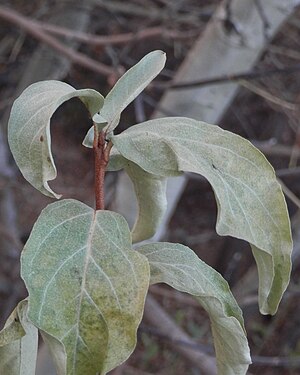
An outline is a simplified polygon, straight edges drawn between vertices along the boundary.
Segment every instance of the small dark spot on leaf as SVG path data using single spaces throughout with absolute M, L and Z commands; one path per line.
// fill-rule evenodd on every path
M 47 157 L 47 160 L 50 164 L 51 160 L 50 157 Z
M 19 322 L 19 320 L 16 316 L 14 319 L 15 322 Z
M 42 134 L 40 137 L 40 141 L 43 142 L 44 140 L 44 138 Z
M 212 162 L 212 165 L 213 169 L 218 170 L 218 169 Z

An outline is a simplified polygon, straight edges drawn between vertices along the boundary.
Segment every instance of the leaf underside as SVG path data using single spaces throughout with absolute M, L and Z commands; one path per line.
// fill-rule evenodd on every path
M 135 99 L 162 70 L 166 61 L 166 54 L 162 51 L 159 50 L 151 52 L 145 56 L 135 65 L 126 72 L 117 82 L 105 98 L 104 104 L 99 114 L 95 114 L 93 118 L 94 122 L 104 128 L 107 133 L 111 132 L 115 129 L 119 122 L 122 111 Z M 82 144 L 87 147 L 93 147 L 93 128 L 90 128 Z
M 218 214 L 216 228 L 219 235 L 227 235 L 246 240 L 251 244 L 252 250 L 258 266 L 259 276 L 259 302 L 261 312 L 265 314 L 274 314 L 289 281 L 291 266 L 292 241 L 288 213 L 283 195 L 273 169 L 261 152 L 254 147 L 251 143 L 241 137 L 216 126 L 190 119 L 175 117 L 151 120 L 131 127 L 119 135 L 112 137 L 113 143 L 121 155 L 133 162 L 149 173 L 163 177 L 172 176 L 181 171 L 187 171 L 201 174 L 209 181 L 214 191 L 218 207 Z
M 41 192 L 46 195 L 51 197 L 60 198 L 48 185 L 48 181 L 55 179 L 57 174 L 51 150 L 50 121 L 51 117 L 58 107 L 66 101 L 74 97 L 79 97 L 86 106 L 92 116 L 102 107 L 104 99 L 97 91 L 90 89 L 76 90 L 71 86 L 63 82 L 51 80 L 53 81 L 44 81 L 32 84 L 17 98 L 12 107 L 11 113 L 8 125 L 8 137 L 9 145 L 15 160 L 19 168 L 25 179 Z
M 29 318 L 37 327 L 63 344 L 67 357 L 67 371 L 60 374 L 74 375 L 105 374 L 129 357 L 136 344 L 136 332 L 142 316 L 145 297 L 149 284 L 149 266 L 145 257 L 132 249 L 129 228 L 124 218 L 118 214 L 108 211 L 95 211 L 82 203 L 72 200 L 65 200 L 49 205 L 40 215 L 25 246 L 21 260 L 22 276 L 29 292 Z M 53 350 L 60 350 L 58 346 L 52 345 Z M 61 357 L 63 353 L 56 353 Z
M 145 171 L 137 165 L 127 160 L 119 154 L 114 151 L 111 156 L 107 170 L 114 171 L 124 168 L 131 180 L 133 184 L 136 196 L 138 207 L 137 217 L 132 230 L 132 242 L 135 243 L 151 238 L 156 232 L 159 226 L 167 208 L 166 191 L 166 178 L 153 175 Z
M 28 304 L 27 299 L 19 303 L 8 319 L 3 330 L 0 333 L 0 374 L 19 375 L 31 375 L 35 373 L 38 344 L 38 330 L 27 320 L 27 312 Z
M 240 309 L 230 291 L 228 284 L 219 273 L 199 259 L 193 251 L 187 247 L 180 244 L 168 243 L 154 243 L 140 246 L 137 250 L 147 257 L 150 265 L 151 280 L 151 284 L 163 282 L 180 291 L 193 295 L 207 312 L 210 318 L 216 353 L 218 372 L 221 375 L 245 375 L 247 371 L 248 366 L 251 362 L 247 340 L 244 329 L 242 314 Z

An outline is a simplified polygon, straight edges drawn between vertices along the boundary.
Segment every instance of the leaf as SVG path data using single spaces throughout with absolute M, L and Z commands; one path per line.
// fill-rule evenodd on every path
M 166 178 L 162 178 L 146 172 L 134 163 L 128 162 L 125 169 L 133 183 L 138 203 L 138 212 L 136 221 L 132 230 L 132 239 L 133 243 L 139 242 L 151 238 L 156 232 L 165 212 L 167 207 L 166 192 Z
M 80 90 L 76 90 L 71 86 L 63 82 L 51 80 L 53 81 L 44 81 L 32 84 L 19 96 L 13 104 L 8 125 L 8 137 L 9 145 L 15 160 L 25 179 L 29 182 L 37 189 L 47 196 L 58 198 L 61 197 L 49 187 L 48 182 L 56 178 L 57 174 L 51 150 L 50 121 L 51 117 L 58 107 L 66 101 L 74 97 L 79 97 L 88 109 L 92 116 L 102 107 L 104 98 L 97 91 L 89 89 Z
M 104 104 L 99 114 L 94 114 L 93 121 L 97 124 L 106 125 L 107 132 L 112 132 L 119 123 L 121 113 L 144 89 L 160 72 L 164 67 L 166 59 L 166 55 L 163 51 L 157 50 L 149 53 L 145 56 L 135 65 L 131 68 L 120 78 L 112 89 L 105 98 Z M 91 127 L 83 142 L 84 146 L 92 148 L 94 135 Z
M 53 337 L 45 332 L 41 331 L 40 332 L 44 342 L 48 348 L 51 355 L 51 358 L 55 367 L 56 371 L 58 375 L 67 373 L 66 372 L 66 365 L 67 367 L 66 358 L 66 354 L 65 349 L 63 344 Z
M 128 163 L 125 169 L 133 183 L 138 203 L 138 212 L 136 221 L 132 230 L 132 242 L 135 243 L 151 238 L 156 232 L 165 212 L 167 207 L 166 192 L 166 178 L 162 178 L 146 172 L 136 164 L 129 162 Z
M 138 211 L 136 220 L 132 230 L 132 242 L 135 243 L 151 238 L 156 232 L 159 226 L 167 208 L 166 189 L 166 178 L 162 178 L 146 172 L 137 165 L 127 160 L 114 148 L 112 149 L 107 170 L 110 171 L 117 171 L 124 168 L 133 183 L 138 205 Z
M 21 273 L 29 292 L 29 318 L 37 327 L 63 344 L 67 357 L 67 370 L 58 375 L 105 374 L 128 358 L 136 344 L 136 331 L 142 317 L 145 297 L 149 284 L 149 266 L 146 258 L 132 249 L 129 228 L 124 218 L 118 214 L 108 211 L 95 211 L 81 202 L 73 200 L 64 200 L 47 206 L 40 215 L 25 246 L 21 261 Z M 52 351 L 58 351 L 57 355 L 61 357 L 61 349 L 52 344 Z
M 38 343 L 38 331 L 27 318 L 27 308 L 28 306 L 27 299 L 19 303 L 8 319 L 3 330 L 0 333 L 0 374 L 19 375 L 31 375 L 35 373 Z
M 151 284 L 163 282 L 182 292 L 185 292 L 197 297 L 199 302 L 209 315 L 211 322 L 217 361 L 218 371 L 219 375 L 242 375 L 246 374 L 248 366 L 251 362 L 248 345 L 243 323 L 242 313 L 230 291 L 228 284 L 219 273 L 199 259 L 193 251 L 189 248 L 180 244 L 166 243 L 154 243 L 140 246 L 137 250 L 147 257 L 150 264 Z
M 252 246 L 252 250 L 258 266 L 259 278 L 259 299 L 260 309 L 263 314 L 275 314 L 283 293 L 288 285 L 291 268 L 291 259 L 292 243 L 289 219 L 285 201 L 279 184 L 276 179 L 273 169 L 261 152 L 254 147 L 251 143 L 239 136 L 224 130 L 216 126 L 190 119 L 173 117 L 153 120 L 131 127 L 119 135 L 111 137 L 116 148 L 125 158 L 132 161 L 148 172 L 160 176 L 170 176 L 179 171 L 185 171 L 198 173 L 206 177 L 212 186 L 216 197 L 218 208 L 218 214 L 216 228 L 219 235 L 230 235 L 248 241 Z
M 4 327 L 0 332 L 0 347 L 2 347 L 11 343 L 16 340 L 21 339 L 26 333 L 21 323 L 19 318 L 19 314 L 20 306 L 18 305 L 13 311 L 7 320 Z
M 126 159 L 119 153 L 115 147 L 112 147 L 109 157 L 109 161 L 106 170 L 109 171 L 118 171 L 124 169 L 126 165 L 129 161 Z

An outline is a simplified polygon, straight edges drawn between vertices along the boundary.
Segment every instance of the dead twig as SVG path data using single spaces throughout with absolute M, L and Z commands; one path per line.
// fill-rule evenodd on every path
M 135 42 L 147 39 L 159 37 L 159 38 L 176 39 L 187 39 L 198 36 L 198 32 L 188 32 L 190 31 L 180 32 L 175 30 L 171 30 L 161 27 L 153 27 L 145 29 L 135 32 L 123 33 L 114 35 L 104 36 L 96 35 L 88 33 L 80 32 L 63 27 L 41 22 L 35 21 L 31 21 L 35 26 L 44 30 L 54 35 L 67 37 L 72 38 L 84 43 L 91 45 L 100 46 L 115 45 L 126 44 L 131 42 Z
M 197 80 L 190 82 L 180 82 L 176 83 L 168 82 L 160 82 L 152 83 L 151 85 L 156 88 L 161 89 L 169 89 L 173 90 L 182 89 L 190 89 L 219 84 L 223 84 L 241 81 L 244 80 L 250 80 L 259 79 L 263 77 L 271 76 L 275 75 L 290 74 L 300 71 L 300 64 L 296 64 L 283 68 L 277 68 L 260 70 L 260 71 L 245 72 L 234 74 L 227 74 L 219 76 L 201 80 Z
M 80 65 L 89 69 L 95 72 L 105 76 L 112 76 L 116 75 L 116 71 L 110 67 L 91 58 L 82 53 L 73 50 L 73 49 L 66 46 L 40 28 L 36 26 L 34 22 L 29 18 L 25 17 L 11 9 L 3 7 L 0 7 L 0 18 L 21 28 L 29 34 L 40 41 L 46 44 L 52 48 L 59 52 L 68 58 L 74 63 Z
M 180 303 L 186 306 L 191 306 L 196 307 L 198 308 L 200 306 L 198 302 L 191 296 L 185 295 L 176 291 L 173 289 L 171 290 L 165 289 L 160 286 L 156 285 L 152 285 L 150 289 L 150 292 L 155 295 L 161 297 L 165 297 L 171 299 L 176 300 L 176 302 Z
M 300 60 L 300 53 L 296 50 L 294 50 L 290 48 L 283 47 L 281 46 L 271 45 L 268 47 L 268 51 L 272 53 L 280 55 L 291 58 L 291 59 Z
M 283 357 L 279 357 L 259 356 L 252 356 L 253 365 L 262 366 L 280 367 L 291 368 L 300 367 L 300 359 L 299 357 L 293 358 Z
M 169 8 L 164 10 L 160 8 L 154 6 L 153 2 L 151 3 L 151 7 L 145 7 L 145 4 L 141 5 L 133 4 L 129 2 L 115 1 L 93 0 L 88 0 L 94 5 L 105 9 L 112 13 L 121 13 L 119 14 L 141 17 L 145 19 L 155 20 L 163 22 L 175 20 L 180 23 L 185 24 L 199 26 L 200 20 L 207 21 L 207 16 L 201 14 L 197 15 L 194 13 L 182 14 L 178 12 L 174 13 L 173 18 Z
M 186 347 L 182 345 L 178 345 L 176 341 L 181 340 L 188 342 L 192 344 L 196 344 L 182 329 L 177 326 L 169 316 L 159 305 L 152 297 L 148 295 L 146 303 L 145 312 L 145 319 L 152 325 L 159 329 L 159 330 L 162 335 L 166 335 L 172 339 L 169 343 L 175 350 L 183 355 L 187 359 L 203 372 L 208 375 L 216 375 L 217 373 L 215 359 L 200 350 L 198 345 L 198 352 L 192 351 L 190 347 Z
M 267 91 L 249 82 L 243 80 L 241 81 L 240 82 L 240 86 L 241 85 L 250 91 L 262 97 L 268 101 L 286 109 L 290 110 L 295 111 L 297 110 L 299 106 L 297 104 L 288 102 L 284 100 L 273 95 Z
M 167 342 L 172 343 L 181 347 L 191 348 L 190 349 L 196 352 L 202 352 L 205 350 L 207 353 L 213 353 L 214 351 L 213 347 L 209 345 L 205 346 L 205 349 L 203 349 L 203 345 L 199 344 L 195 342 L 187 341 L 184 339 L 176 339 L 174 340 L 170 334 L 166 335 L 161 333 L 161 330 L 156 330 L 152 328 L 147 328 L 143 326 L 139 328 L 140 330 L 149 334 L 157 337 Z M 261 366 L 282 367 L 300 367 L 300 357 L 291 358 L 287 357 L 271 356 L 263 356 L 255 355 L 251 357 L 253 365 Z M 125 370 L 127 367 L 125 365 Z
M 300 199 L 284 184 L 281 179 L 277 178 L 277 179 L 281 186 L 283 191 L 287 198 L 288 198 L 295 204 L 297 208 L 300 208 Z
M 281 144 L 272 143 L 268 141 L 262 141 L 250 140 L 251 142 L 265 154 L 274 156 L 285 157 L 289 157 L 290 159 L 291 154 L 294 153 L 294 155 L 300 156 L 300 150 L 299 148 L 295 149 L 292 147 Z

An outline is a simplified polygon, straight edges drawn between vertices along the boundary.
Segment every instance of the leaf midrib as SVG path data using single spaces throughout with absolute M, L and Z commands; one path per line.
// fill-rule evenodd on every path
M 77 314 L 76 321 L 76 341 L 74 350 L 73 365 L 73 371 L 75 371 L 76 367 L 76 357 L 77 350 L 78 340 L 79 336 L 82 340 L 79 330 L 79 326 L 81 313 L 82 302 L 84 293 L 88 294 L 85 287 L 87 271 L 89 263 L 89 258 L 91 257 L 92 251 L 92 241 L 96 223 L 96 211 L 93 211 L 93 214 L 87 240 L 86 251 L 85 261 L 83 269 L 81 288 L 79 298 Z

